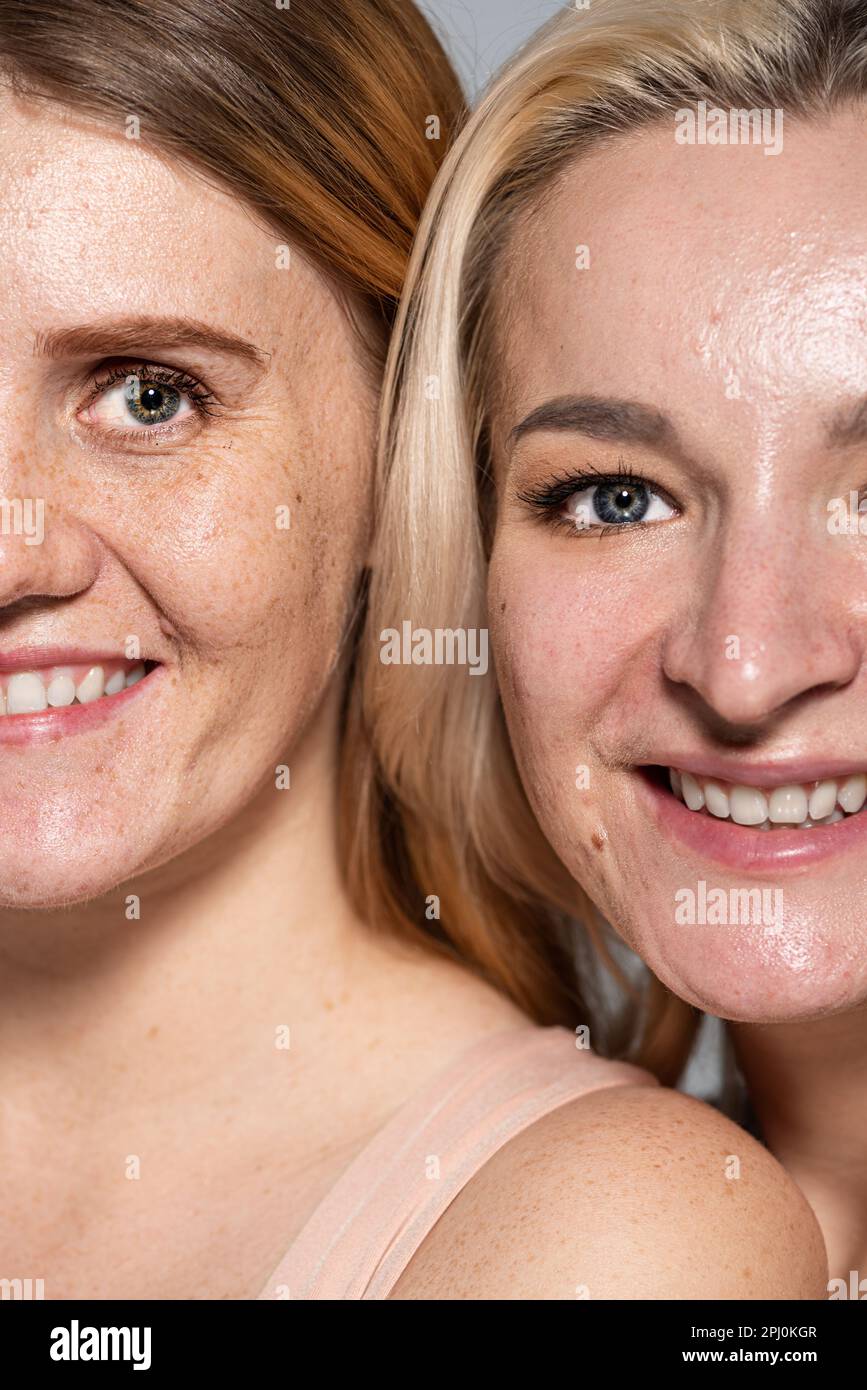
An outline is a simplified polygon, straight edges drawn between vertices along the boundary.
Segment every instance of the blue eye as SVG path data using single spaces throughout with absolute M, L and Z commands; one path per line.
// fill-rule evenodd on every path
M 601 520 L 606 523 L 641 521 L 650 507 L 650 498 L 647 488 L 642 484 L 633 485 L 625 484 L 616 486 L 608 485 L 597 487 L 594 491 L 593 504 Z
M 573 492 L 563 509 L 563 517 L 573 521 L 577 529 L 591 529 L 596 526 L 625 526 L 666 519 L 675 515 L 674 509 L 643 482 L 624 478 L 603 481 Z
M 625 467 L 622 471 L 607 475 L 596 472 L 567 473 L 552 481 L 517 492 L 517 499 L 542 516 L 548 525 L 574 532 L 603 534 L 606 530 L 631 527 L 669 519 L 679 514 L 676 505 L 646 481 Z

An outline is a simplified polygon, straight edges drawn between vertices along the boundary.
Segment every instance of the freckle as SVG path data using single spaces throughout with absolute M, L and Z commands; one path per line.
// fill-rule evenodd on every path
M 152 1038 L 156 1037 L 159 1031 L 158 1025 L 152 1025 L 148 1030 L 146 1034 L 146 1038 Z
M 295 499 L 297 504 L 301 504 L 302 500 L 302 496 L 300 493 L 296 493 L 296 495 Z
M 752 1277 L 751 1273 L 751 1269 L 748 1267 L 742 1271 L 742 1277 L 749 1279 Z
M 501 613 L 505 612 L 506 610 L 506 601 L 503 601 L 500 609 Z

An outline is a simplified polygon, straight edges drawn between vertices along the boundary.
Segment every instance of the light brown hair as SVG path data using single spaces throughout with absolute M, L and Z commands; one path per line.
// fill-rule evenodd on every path
M 464 97 L 437 38 L 411 0 L 295 0 L 284 8 L 269 0 L 0 0 L 0 71 L 20 94 L 60 103 L 122 133 L 130 115 L 138 119 L 141 140 L 237 196 L 322 269 L 361 318 L 373 364 L 381 365 L 415 230 L 429 187 L 461 114 Z

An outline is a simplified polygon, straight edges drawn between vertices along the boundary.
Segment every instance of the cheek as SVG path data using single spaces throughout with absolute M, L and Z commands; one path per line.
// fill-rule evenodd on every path
M 573 747 L 590 733 L 599 711 L 607 708 L 633 658 L 637 633 L 630 617 L 635 614 L 638 595 L 629 581 L 614 582 L 611 575 L 570 555 L 568 545 L 541 563 L 536 546 L 505 541 L 496 544 L 491 560 L 489 594 L 493 644 L 504 703 L 510 715 L 533 739 L 549 742 L 565 737 Z M 575 546 L 595 544 L 592 540 L 574 541 Z
M 363 514 L 334 503 L 330 466 L 326 462 L 314 476 L 308 463 L 260 446 L 254 453 L 239 446 L 219 457 L 199 456 L 189 470 L 180 470 L 167 484 L 165 477 L 143 481 L 129 501 L 130 522 L 118 537 L 118 546 L 129 568 L 188 647 L 209 659 L 278 643 L 291 634 L 298 649 L 327 646 L 348 605 L 363 543 Z
M 617 644 L 609 641 L 610 614 L 605 608 L 603 587 L 577 572 L 568 554 L 543 563 L 522 544 L 497 543 L 492 556 L 489 589 L 493 649 L 506 719 L 519 771 L 529 800 L 544 831 L 574 873 L 583 857 L 582 845 L 591 843 L 598 819 L 597 784 L 589 748 L 596 709 L 611 689 L 619 667 Z
M 537 547 L 497 540 L 492 557 L 489 584 L 492 642 L 505 714 L 518 767 L 529 801 L 545 834 L 577 881 L 598 901 L 610 903 L 610 865 L 620 858 L 620 846 L 611 814 L 609 777 L 595 749 L 600 739 L 608 750 L 629 705 L 647 692 L 648 662 L 652 660 L 652 624 L 634 619 L 646 611 L 641 602 L 645 586 L 638 573 L 605 571 L 565 546 L 541 563 Z M 595 541 L 575 541 L 574 546 L 594 546 Z

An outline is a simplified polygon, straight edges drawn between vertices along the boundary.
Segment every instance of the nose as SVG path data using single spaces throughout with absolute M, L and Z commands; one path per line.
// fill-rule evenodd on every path
M 82 486 L 80 467 L 69 465 L 69 447 L 59 447 L 46 422 L 44 382 L 29 353 L 30 332 L 11 311 L 4 294 L 0 322 L 0 620 L 9 625 L 18 609 L 30 610 L 46 602 L 68 600 L 86 591 L 94 582 L 107 555 L 88 521 L 87 508 L 93 500 Z
M 92 534 L 57 504 L 43 497 L 16 497 L 0 496 L 0 620 L 16 606 L 37 605 L 42 601 L 68 599 L 86 590 L 95 580 L 99 567 L 97 547 Z
M 800 698 L 844 687 L 856 677 L 863 661 L 863 632 L 858 616 L 864 590 L 864 567 L 845 538 L 803 533 L 795 540 L 791 534 L 776 534 L 769 522 L 763 528 L 730 526 L 706 556 L 703 570 L 663 643 L 662 666 L 667 678 L 697 696 L 710 720 L 732 727 L 760 727 Z

